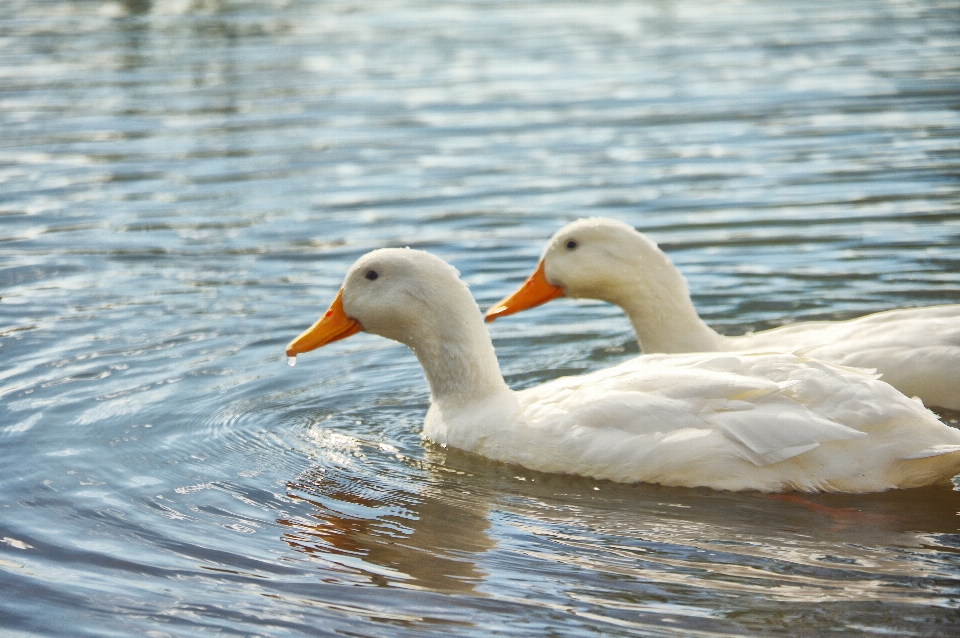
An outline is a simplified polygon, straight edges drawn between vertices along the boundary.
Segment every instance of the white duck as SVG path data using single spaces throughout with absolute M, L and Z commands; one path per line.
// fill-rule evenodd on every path
M 322 317 L 287 346 L 287 356 L 296 356 L 363 330 L 405 343 L 419 358 L 431 391 L 431 406 L 425 418 L 424 435 L 430 440 L 538 471 L 569 473 L 623 482 L 652 482 L 675 486 L 705 486 L 727 490 L 868 492 L 946 482 L 960 470 L 960 432 L 941 424 L 930 411 L 863 371 L 838 367 L 790 354 L 700 354 L 642 357 L 600 372 L 561 379 L 514 393 L 505 384 L 479 308 L 452 267 L 428 253 L 407 249 L 380 249 L 361 257 L 351 268 L 338 295 Z
M 685 278 L 655 243 L 626 224 L 612 219 L 595 218 L 578 220 L 562 228 L 550 239 L 536 270 L 517 291 L 493 306 L 486 314 L 487 321 L 532 307 L 560 296 L 599 299 L 618 305 L 628 314 L 643 353 L 668 353 L 731 351 L 772 351 L 791 352 L 803 348 L 805 354 L 830 363 L 876 369 L 886 381 L 907 395 L 920 397 L 926 405 L 960 410 L 960 304 L 885 311 L 850 320 L 805 322 L 735 337 L 721 336 L 700 319 L 691 301 Z

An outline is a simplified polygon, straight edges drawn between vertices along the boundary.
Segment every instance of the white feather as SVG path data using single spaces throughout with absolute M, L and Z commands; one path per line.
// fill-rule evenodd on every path
M 425 420 L 424 435 L 431 440 L 539 471 L 569 473 L 624 482 L 652 482 L 675 486 L 708 486 L 716 489 L 778 491 L 792 490 L 865 492 L 946 482 L 960 470 L 960 432 L 944 425 L 929 411 L 863 370 L 832 365 L 790 353 L 708 353 L 646 356 L 584 376 L 562 378 L 514 393 L 504 383 L 477 305 L 454 271 L 439 259 L 421 251 L 383 249 L 362 257 L 345 278 L 343 311 L 367 330 L 407 343 L 418 356 L 431 389 L 431 405 Z M 374 267 L 380 276 L 371 283 L 361 274 Z
M 877 370 L 883 379 L 909 396 L 919 396 L 926 405 L 960 410 L 960 304 L 885 311 L 846 321 L 805 322 L 737 337 L 721 336 L 704 323 L 695 312 L 684 277 L 655 243 L 625 224 L 611 219 L 592 218 L 570 223 L 553 236 L 542 254 L 546 281 L 561 288 L 569 297 L 601 299 L 620 306 L 628 313 L 643 353 L 674 353 L 700 351 L 765 351 L 792 352 L 840 365 Z M 576 250 L 566 248 L 571 240 L 576 241 Z

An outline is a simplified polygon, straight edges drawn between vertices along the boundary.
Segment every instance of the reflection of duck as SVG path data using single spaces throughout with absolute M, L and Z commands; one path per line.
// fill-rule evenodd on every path
M 502 500 L 512 517 L 554 545 L 554 555 L 577 565 L 593 564 L 615 569 L 651 584 L 699 582 L 712 592 L 725 587 L 716 580 L 724 580 L 741 594 L 751 590 L 783 601 L 816 599 L 861 601 L 877 596 L 877 575 L 890 575 L 882 580 L 908 597 L 918 579 L 935 578 L 938 563 L 948 569 L 949 553 L 955 551 L 960 494 L 948 485 L 870 494 L 765 494 L 673 488 L 647 484 L 625 485 L 558 475 L 542 475 L 504 466 L 498 486 L 510 495 Z M 485 472 L 475 468 L 476 482 L 483 482 L 499 470 L 490 464 Z M 700 577 L 691 573 L 687 560 L 694 551 L 696 566 L 705 570 Z M 833 575 L 820 570 L 840 566 Z M 463 470 L 469 468 L 463 460 L 454 459 Z M 502 486 L 506 479 L 519 475 L 510 485 Z M 825 584 L 839 577 L 841 586 Z
M 472 556 L 489 550 L 494 544 L 485 531 L 489 528 L 486 507 L 464 503 L 429 493 L 414 494 L 404 491 L 388 491 L 374 483 L 355 476 L 344 477 L 342 482 L 335 473 L 328 471 L 307 473 L 288 486 L 291 497 L 312 503 L 318 510 L 309 516 L 318 522 L 308 524 L 302 519 L 283 519 L 278 522 L 289 528 L 283 539 L 298 551 L 325 556 L 357 557 L 375 583 L 402 582 L 415 586 L 444 591 L 470 591 L 486 576 L 476 566 Z
M 364 330 L 403 342 L 417 355 L 430 385 L 431 401 L 423 433 L 433 441 L 541 471 L 570 473 L 625 482 L 644 482 L 738 490 L 873 491 L 943 482 L 960 470 L 960 433 L 940 423 L 930 411 L 862 371 L 840 368 L 790 354 L 699 354 L 644 357 L 582 377 L 568 377 L 515 393 L 506 386 L 477 306 L 454 269 L 431 254 L 407 249 L 381 249 L 363 256 L 351 267 L 340 292 L 326 313 L 287 347 L 291 357 Z
M 551 237 L 538 268 L 517 292 L 494 305 L 487 313 L 487 321 L 543 303 L 559 296 L 600 299 L 621 306 L 629 316 L 643 353 L 672 353 L 702 351 L 792 351 L 805 347 L 807 355 L 836 364 L 877 369 L 886 381 L 909 396 L 918 396 L 928 405 L 960 410 L 960 304 L 886 311 L 846 321 L 805 322 L 738 337 L 721 336 L 705 324 L 695 312 L 684 278 L 664 253 L 651 240 L 620 221 L 594 218 L 570 223 Z

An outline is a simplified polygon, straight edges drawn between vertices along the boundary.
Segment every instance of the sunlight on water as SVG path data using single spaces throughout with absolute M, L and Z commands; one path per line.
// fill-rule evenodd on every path
M 958 633 L 960 491 L 945 487 L 867 495 L 769 496 L 616 484 L 531 472 L 426 443 L 420 435 L 430 396 L 417 359 L 406 348 L 364 333 L 303 357 L 296 375 L 277 369 L 284 345 L 310 325 L 338 290 L 351 262 L 373 248 L 411 246 L 452 262 L 484 309 L 515 289 L 535 266 L 545 240 L 562 225 L 582 216 L 615 216 L 650 235 L 682 270 L 703 320 L 727 335 L 804 320 L 845 318 L 890 308 L 960 302 L 960 7 L 955 1 L 593 2 L 387 2 L 118 0 L 103 2 L 9 0 L 0 4 L 0 478 L 0 635 L 81 635 L 644 636 L 949 635 Z M 638 353 L 627 319 L 609 305 L 565 299 L 490 325 L 501 368 L 513 389 L 613 365 Z

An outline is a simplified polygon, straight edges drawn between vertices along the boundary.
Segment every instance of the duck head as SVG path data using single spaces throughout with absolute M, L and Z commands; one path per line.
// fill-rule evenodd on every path
M 419 250 L 389 248 L 376 250 L 358 259 L 350 269 L 339 292 L 327 311 L 310 327 L 288 344 L 286 354 L 290 357 L 313 350 L 363 331 L 379 335 L 407 345 L 418 358 L 424 369 L 434 402 L 448 406 L 457 405 L 509 392 L 502 378 L 490 338 L 476 302 L 454 268 L 439 258 Z
M 519 289 L 490 308 L 484 317 L 487 322 L 545 303 L 560 296 L 597 299 L 619 304 L 625 288 L 630 288 L 634 295 L 642 285 L 636 278 L 644 262 L 657 263 L 656 255 L 663 255 L 655 244 L 626 224 L 616 220 L 603 218 L 591 218 L 576 221 L 562 228 L 550 239 L 534 272 Z
M 459 280 L 457 270 L 442 260 L 424 251 L 388 248 L 372 251 L 356 261 L 347 273 L 342 287 L 326 312 L 310 327 L 288 344 L 286 352 L 289 357 L 304 353 L 364 331 L 386 337 L 415 348 L 425 335 L 442 331 L 436 324 L 457 323 L 456 317 L 464 314 L 464 309 L 476 309 L 476 305 L 465 285 Z
M 644 353 L 710 351 L 718 349 L 720 336 L 700 319 L 691 301 L 686 280 L 664 252 L 652 241 L 626 224 L 613 219 L 591 218 L 576 221 L 562 228 L 549 241 L 536 270 L 519 289 L 496 304 L 486 314 L 486 322 L 533 307 L 560 296 L 595 299 L 615 304 L 624 310 L 632 323 L 640 348 Z

